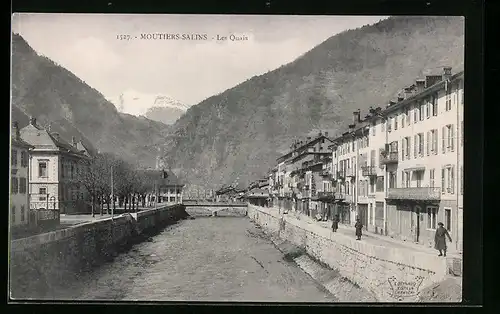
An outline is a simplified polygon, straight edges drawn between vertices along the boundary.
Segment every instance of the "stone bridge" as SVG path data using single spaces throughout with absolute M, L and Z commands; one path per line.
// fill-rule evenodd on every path
M 187 200 L 182 203 L 186 208 L 186 212 L 192 216 L 246 216 L 248 207 L 246 203 L 234 202 L 235 203 L 217 202 L 198 201 L 192 200 Z

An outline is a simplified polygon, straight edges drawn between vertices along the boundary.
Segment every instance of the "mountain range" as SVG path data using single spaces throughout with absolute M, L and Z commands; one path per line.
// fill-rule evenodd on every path
M 134 90 L 128 90 L 115 97 L 109 97 L 108 100 L 115 105 L 119 112 L 127 113 L 138 116 L 144 116 L 149 119 L 169 125 L 173 124 L 190 107 L 176 100 L 169 96 L 160 94 L 149 94 L 138 92 Z
M 338 134 L 352 119 L 352 112 L 360 108 L 363 114 L 371 105 L 382 106 L 388 103 L 400 90 L 426 74 L 441 73 L 443 66 L 452 66 L 454 73 L 464 68 L 464 19 L 460 17 L 407 17 L 399 16 L 389 18 L 372 25 L 368 25 L 333 36 L 292 62 L 260 76 L 255 76 L 240 84 L 189 108 L 172 127 L 172 133 L 177 135 L 165 141 L 164 146 L 166 163 L 178 168 L 191 184 L 213 188 L 217 188 L 226 183 L 239 182 L 247 183 L 263 175 L 274 164 L 277 157 L 288 149 L 292 140 L 304 137 L 310 132 L 321 130 L 328 131 L 331 136 Z
M 255 76 L 223 92 L 188 108 L 165 95 L 151 95 L 128 91 L 123 93 L 123 102 L 111 101 L 72 73 L 45 57 L 39 55 L 17 34 L 12 35 L 12 118 L 20 122 L 21 127 L 28 123 L 28 116 L 36 116 L 40 124 L 47 125 L 51 121 L 51 128 L 67 138 L 77 136 L 91 143 L 101 151 L 114 153 L 140 167 L 153 166 L 159 149 L 164 152 L 163 161 L 190 185 L 216 189 L 224 184 L 245 184 L 263 175 L 274 164 L 277 157 L 286 151 L 293 140 L 305 137 L 310 132 L 328 131 L 331 137 L 342 131 L 351 120 L 352 112 L 359 109 L 365 112 L 369 106 L 382 106 L 394 97 L 402 88 L 415 82 L 416 78 L 442 71 L 443 66 L 451 66 L 454 73 L 464 68 L 464 19 L 460 17 L 392 17 L 374 24 L 343 32 L 331 37 L 294 61 L 262 75 Z M 125 98 L 130 96 L 132 102 L 141 100 L 144 111 L 132 114 L 124 113 Z M 160 113 L 170 109 L 173 111 L 162 118 Z M 165 123 L 153 121 L 152 117 Z
M 119 112 L 100 92 L 91 87 L 72 73 L 49 59 L 36 53 L 20 35 L 12 34 L 12 119 L 19 122 L 21 128 L 29 123 L 29 116 L 35 116 L 40 125 L 50 127 L 51 131 L 60 133 L 62 137 L 70 140 L 73 135 L 101 151 L 114 153 L 138 167 L 155 166 L 157 152 L 157 143 L 164 140 L 165 136 L 169 134 L 170 127 L 162 123 L 149 119 Z

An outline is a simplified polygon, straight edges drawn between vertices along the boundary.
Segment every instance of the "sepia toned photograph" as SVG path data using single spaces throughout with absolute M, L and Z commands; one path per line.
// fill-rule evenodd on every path
M 464 126 L 464 93 L 465 17 L 454 16 L 228 15 L 16 13 L 11 16 L 11 95 L 10 113 L 9 284 L 10 302 L 39 301 L 263 302 L 342 303 L 432 302 L 451 303 L 462 302 L 463 264 Z

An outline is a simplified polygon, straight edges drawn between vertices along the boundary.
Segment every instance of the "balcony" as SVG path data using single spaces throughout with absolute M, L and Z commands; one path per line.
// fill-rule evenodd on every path
M 410 188 L 389 188 L 388 190 L 387 199 L 398 200 L 441 200 L 441 189 L 434 187 L 412 187 Z
M 354 177 L 356 176 L 355 169 L 353 168 L 350 168 L 346 169 L 346 176 L 349 177 Z
M 328 170 L 324 169 L 326 170 L 322 170 L 320 173 L 320 176 L 325 177 L 331 177 L 332 175 L 332 173 Z
M 382 153 L 382 154 L 380 157 L 380 163 L 383 164 L 389 164 L 398 163 L 398 152 L 396 151 L 391 151 L 393 152 L 386 153 Z
M 363 166 L 362 169 L 362 175 L 365 176 L 377 176 L 377 174 L 376 167 L 372 166 Z
M 333 192 L 326 192 L 322 191 L 317 193 L 317 198 L 320 200 L 334 199 L 335 197 L 335 193 Z

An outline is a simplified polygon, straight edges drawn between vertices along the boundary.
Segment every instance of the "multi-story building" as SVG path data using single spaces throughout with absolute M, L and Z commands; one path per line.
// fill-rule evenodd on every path
M 30 223 L 29 206 L 29 196 L 28 192 L 29 188 L 29 151 L 34 148 L 34 147 L 21 139 L 18 124 L 17 122 L 13 122 L 11 133 L 11 146 L 10 161 L 11 159 L 10 172 L 10 225 L 12 230 L 28 225 Z
M 30 208 L 46 214 L 50 216 L 67 213 L 86 212 L 89 207 L 86 197 L 86 191 L 80 175 L 88 164 L 90 157 L 85 154 L 90 152 L 78 150 L 78 143 L 74 139 L 72 144 L 68 143 L 57 133 L 46 130 L 37 124 L 35 118 L 31 117 L 29 125 L 23 128 L 20 132 L 22 139 L 35 147 L 31 152 L 29 162 L 30 176 L 29 180 Z M 52 219 L 46 216 L 46 219 Z
M 354 120 L 349 130 L 336 139 L 331 147 L 333 160 L 332 168 L 337 180 L 337 192 L 349 206 L 351 223 L 354 215 L 360 218 L 369 230 L 403 240 L 432 245 L 437 222 L 442 221 L 450 233 L 458 250 L 462 249 L 463 182 L 463 71 L 452 76 L 450 67 L 446 67 L 441 75 L 429 76 L 404 89 L 404 93 L 400 94 L 397 102 L 390 102 L 386 108 L 371 109 L 367 117 L 361 120 L 359 111 L 354 113 Z
M 298 210 L 308 215 L 314 216 L 322 211 L 323 204 L 319 192 L 324 193 L 324 181 L 323 170 L 326 159 L 330 158 L 330 153 L 327 147 L 333 142 L 328 137 L 328 133 L 319 132 L 316 137 L 309 137 L 304 141 L 297 141 L 292 144 L 289 152 L 283 155 L 277 159 L 278 164 L 274 182 L 278 192 L 278 205 L 285 208 Z M 326 185 L 327 189 L 330 186 Z
M 151 185 L 152 183 L 151 190 L 146 193 L 146 202 L 151 206 L 157 199 L 157 203 L 172 205 L 182 203 L 183 197 L 183 189 L 184 185 L 172 171 L 173 170 L 157 169 L 149 169 L 145 170 L 137 170 L 143 176 L 149 178 Z

